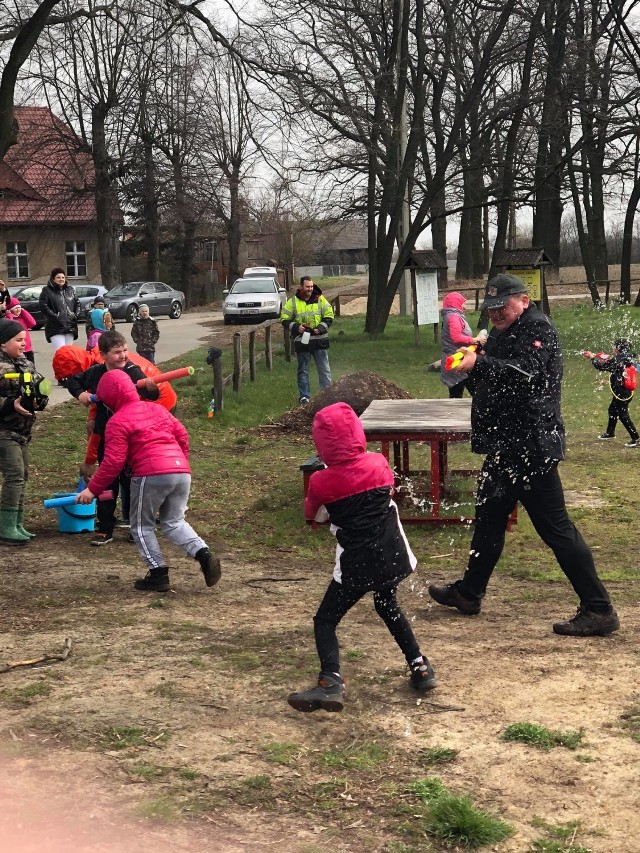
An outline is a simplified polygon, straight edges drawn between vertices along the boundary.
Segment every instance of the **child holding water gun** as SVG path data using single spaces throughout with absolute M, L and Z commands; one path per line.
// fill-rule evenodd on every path
M 613 354 L 599 353 L 595 354 L 590 351 L 584 351 L 583 355 L 588 358 L 596 369 L 610 373 L 609 381 L 612 397 L 608 410 L 608 423 L 605 432 L 598 436 L 599 440 L 610 440 L 614 438 L 618 419 L 623 424 L 630 436 L 630 441 L 625 443 L 625 447 L 631 448 L 640 447 L 640 436 L 628 412 L 628 407 L 634 393 L 637 382 L 637 375 L 635 367 L 636 358 L 632 351 L 632 343 L 627 339 L 619 338 L 614 341 Z

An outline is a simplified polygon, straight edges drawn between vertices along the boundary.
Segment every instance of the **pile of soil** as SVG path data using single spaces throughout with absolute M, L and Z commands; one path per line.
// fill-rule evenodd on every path
M 316 395 L 309 404 L 299 406 L 283 414 L 275 425 L 283 431 L 306 431 L 310 430 L 315 414 L 322 409 L 337 402 L 344 402 L 351 406 L 360 416 L 373 400 L 388 399 L 412 399 L 411 395 L 403 389 L 375 373 L 364 371 L 359 371 L 342 377 L 333 384 Z

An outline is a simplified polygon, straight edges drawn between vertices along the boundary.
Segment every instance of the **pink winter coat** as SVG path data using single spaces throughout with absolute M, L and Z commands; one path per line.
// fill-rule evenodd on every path
M 150 476 L 173 473 L 192 473 L 188 462 L 189 440 L 186 428 L 164 408 L 147 401 L 140 400 L 135 386 L 127 374 L 120 370 L 116 369 L 107 372 L 98 382 L 97 395 L 104 404 L 114 412 L 106 425 L 104 459 L 87 486 L 94 495 L 100 494 L 118 477 L 127 462 L 134 477 Z
M 23 308 L 18 316 L 13 315 L 10 311 L 10 309 L 21 304 L 16 297 L 11 297 L 7 305 L 7 310 L 6 319 L 11 319 L 22 325 L 26 332 L 26 336 L 25 340 L 26 344 L 25 349 L 26 352 L 32 352 L 33 348 L 29 330 L 36 326 L 36 321 L 30 313 Z

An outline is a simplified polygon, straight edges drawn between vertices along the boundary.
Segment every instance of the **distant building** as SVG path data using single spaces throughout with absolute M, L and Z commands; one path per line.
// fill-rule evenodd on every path
M 0 162 L 0 277 L 10 286 L 46 282 L 53 267 L 62 267 L 72 283 L 101 283 L 96 223 L 96 208 L 94 194 L 94 169 L 90 154 L 80 149 L 79 141 L 71 129 L 45 107 L 16 107 L 15 116 L 18 126 L 17 142 Z

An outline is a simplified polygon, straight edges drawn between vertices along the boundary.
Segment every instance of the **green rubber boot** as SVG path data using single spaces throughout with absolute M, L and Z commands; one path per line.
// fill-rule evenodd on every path
M 0 508 L 0 544 L 18 546 L 26 545 L 30 540 L 31 536 L 22 533 L 18 530 L 17 525 L 18 507 L 3 507 Z
M 18 532 L 31 538 L 35 538 L 36 534 L 30 532 L 24 528 L 23 523 L 24 510 L 23 506 L 19 506 L 18 509 L 16 523 L 16 528 Z

